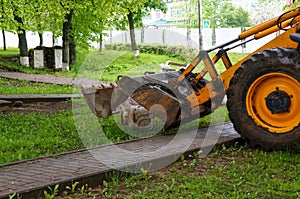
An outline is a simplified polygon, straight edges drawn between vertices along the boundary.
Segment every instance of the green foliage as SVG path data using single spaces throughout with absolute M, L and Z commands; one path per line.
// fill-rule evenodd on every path
M 249 15 L 248 11 L 244 10 L 242 7 L 237 7 L 239 8 L 234 7 L 232 3 L 226 2 L 225 2 L 221 8 L 220 15 L 220 20 L 218 23 L 220 23 L 220 27 L 228 28 L 241 27 L 245 27 L 250 26 L 250 22 Z M 218 25 L 216 24 L 217 26 L 214 27 L 218 27 Z M 211 20 L 213 21 L 213 17 Z
M 206 19 L 210 20 L 212 29 L 213 28 L 221 27 L 225 28 L 232 27 L 240 27 L 249 26 L 249 13 L 242 8 L 240 6 L 239 8 L 235 7 L 232 3 L 225 0 L 218 0 L 214 1 L 204 0 L 202 1 L 203 9 L 203 19 Z
M 213 0 L 215 1 L 207 0 L 202 0 L 202 6 L 201 4 L 202 12 L 202 16 L 203 20 L 210 20 L 210 28 L 216 28 L 220 27 L 224 28 L 241 27 L 249 26 L 250 24 L 249 13 L 241 7 L 235 7 L 230 1 L 224 0 Z M 179 1 L 175 7 L 179 8 L 184 10 L 184 15 L 180 18 L 174 20 L 180 20 L 185 21 L 184 25 L 193 28 L 199 28 L 198 4 L 198 0 L 192 0 L 190 1 Z
M 45 199 L 54 199 L 57 194 L 58 194 L 59 190 L 59 185 L 55 185 L 54 188 L 48 187 L 49 191 L 50 189 L 50 194 L 46 191 L 44 191 L 44 195 Z
M 273 18 L 281 15 L 286 6 L 286 5 L 285 1 L 277 0 L 259 0 L 259 5 L 255 7 L 252 11 L 251 16 L 251 25 L 256 25 L 260 23 L 264 22 Z

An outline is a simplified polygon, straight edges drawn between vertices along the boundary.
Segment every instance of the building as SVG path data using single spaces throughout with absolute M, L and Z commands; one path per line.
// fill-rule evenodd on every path
M 152 10 L 149 14 L 149 16 L 145 17 L 143 20 L 143 22 L 146 27 L 157 28 L 168 28 L 177 27 L 181 22 L 186 20 L 186 16 L 185 15 L 183 6 L 187 4 L 190 0 L 164 0 L 166 3 L 168 8 L 167 13 L 163 13 L 159 10 Z M 259 5 L 259 0 L 231 0 L 233 4 L 234 5 L 238 7 L 240 6 L 251 13 L 255 13 L 251 11 L 256 9 Z M 281 5 L 290 5 L 295 1 L 293 0 L 281 0 L 279 1 L 283 4 Z M 277 8 L 280 9 L 281 12 L 281 8 Z
M 170 28 L 175 27 L 183 21 L 187 19 L 186 18 L 184 14 L 184 9 L 182 9 L 182 5 L 186 4 L 189 0 L 164 0 L 168 8 L 166 13 L 164 13 L 159 10 L 152 10 L 149 14 L 149 16 L 148 16 L 143 19 L 143 23 L 144 23 L 146 27 L 159 28 Z

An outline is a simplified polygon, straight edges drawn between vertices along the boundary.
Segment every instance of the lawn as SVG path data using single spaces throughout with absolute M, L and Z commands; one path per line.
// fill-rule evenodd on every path
M 110 179 L 97 188 L 90 188 L 87 186 L 80 186 L 75 182 L 72 188 L 68 188 L 65 192 L 57 197 L 61 199 L 82 198 L 163 198 L 192 198 L 230 198 L 234 199 L 247 198 L 260 198 L 264 199 L 275 198 L 281 199 L 282 198 L 300 198 L 300 172 L 299 168 L 300 162 L 300 154 L 284 152 L 266 152 L 259 150 L 255 150 L 247 146 L 239 146 L 238 145 L 228 148 L 220 147 L 204 158 L 198 158 L 198 154 L 194 154 L 188 158 L 183 157 L 178 161 L 168 167 L 158 171 L 150 173 L 143 171 L 139 174 L 129 174 L 116 172 L 107 176 Z
M 0 115 L 0 164 L 48 155 L 84 148 L 77 131 L 73 116 L 72 110 L 65 110 L 53 114 L 41 113 L 24 113 L 20 114 L 16 113 Z M 134 58 L 130 52 L 110 51 L 105 51 L 101 52 L 93 50 L 89 53 L 85 50 L 79 50 L 78 64 L 72 68 L 70 72 L 50 72 L 50 70 L 38 70 L 19 66 L 17 63 L 2 62 L 2 66 L 8 68 L 14 68 L 24 72 L 57 75 L 62 75 L 70 77 L 79 77 L 86 76 L 90 79 L 99 79 L 109 81 L 115 81 L 120 74 L 142 75 L 146 71 L 151 71 L 160 72 L 160 64 L 170 60 L 177 62 L 183 62 L 183 60 L 166 56 L 147 54 L 141 54 L 139 58 Z M 71 86 L 64 86 L 33 82 L 22 80 L 8 80 L 4 78 L 0 78 L 0 94 L 64 94 L 73 93 L 75 89 Z M 113 142 L 124 140 L 133 139 L 133 137 L 123 132 L 116 123 L 113 117 L 106 119 L 99 119 L 97 128 L 101 127 L 108 138 Z M 94 131 L 87 125 L 83 125 L 85 132 L 89 132 Z M 102 141 L 94 140 L 92 146 L 99 145 Z M 205 119 L 203 125 L 209 124 L 210 119 Z M 10 49 L 11 52 L 6 54 L 13 55 L 17 51 Z M 74 104 L 83 102 L 73 100 Z M 102 71 L 103 75 L 99 76 Z M 0 51 L 0 55 L 4 53 Z
M 140 174 L 129 174 L 116 172 L 109 175 L 107 180 L 98 188 L 89 188 L 88 185 L 80 186 L 75 181 L 72 187 L 67 187 L 65 192 L 56 198 L 300 198 L 300 161 L 299 154 L 287 152 L 267 152 L 252 149 L 247 146 L 224 147 L 216 149 L 206 157 L 201 159 L 195 154 L 187 159 L 183 157 L 178 161 L 167 168 L 151 173 L 143 170 Z M 72 110 L 62 110 L 50 114 L 40 113 L 0 114 L 0 165 L 11 162 L 69 151 L 84 148 L 76 128 Z M 153 71 L 158 72 L 160 69 L 159 64 L 164 63 L 169 60 L 182 63 L 187 61 L 172 57 L 146 54 L 141 54 L 139 58 L 133 58 L 131 52 L 108 51 L 104 52 L 80 50 L 77 64 L 68 72 L 57 72 L 37 70 L 22 67 L 15 63 L 8 63 L 0 62 L 1 67 L 15 68 L 21 71 L 31 73 L 43 73 L 71 77 L 81 77 L 109 81 L 115 81 L 119 75 L 141 75 L 146 71 Z M 73 87 L 28 82 L 16 80 L 12 81 L 0 78 L 0 93 L 14 94 L 61 93 L 73 93 Z M 98 122 L 107 136 L 114 142 L 133 138 L 120 130 L 112 117 L 108 119 L 99 119 Z M 224 119 L 223 114 L 226 108 L 222 107 L 215 114 L 193 122 L 188 125 L 200 124 L 201 127 L 209 125 L 211 120 L 215 123 Z M 230 54 L 236 63 L 244 54 Z M 50 190 L 45 194 L 46 198 L 50 198 L 56 194 Z M 85 125 L 86 130 L 92 130 L 90 126 Z M 4 53 L 10 56 L 14 53 Z M 220 64 L 217 69 L 222 70 Z M 60 190 L 65 188 L 57 186 Z M 74 103 L 82 103 L 75 100 Z M 99 144 L 96 139 L 95 145 Z M 1 51 L 0 55 L 5 55 Z

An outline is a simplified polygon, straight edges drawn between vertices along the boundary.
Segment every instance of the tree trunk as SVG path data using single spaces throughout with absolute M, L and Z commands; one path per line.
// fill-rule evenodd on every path
M 23 25 L 23 19 L 16 15 L 14 15 L 14 18 L 20 25 L 18 28 L 19 47 L 20 51 L 20 64 L 25 66 L 29 66 L 28 48 L 27 43 L 26 35 L 26 31 L 20 26 Z
M 40 41 L 39 46 L 41 46 L 42 48 L 43 44 L 43 33 L 38 33 Z
M 73 9 L 72 10 L 71 8 L 70 13 L 66 14 L 65 18 L 66 20 L 63 24 L 63 37 L 62 35 L 63 45 L 62 43 L 63 51 L 62 56 L 63 56 L 62 60 L 63 64 L 63 70 L 69 70 L 70 59 L 69 61 L 70 55 L 70 37 L 69 32 L 70 34 L 70 24 L 72 23 Z
M 20 64 L 24 66 L 29 66 L 28 48 L 27 45 L 26 32 L 24 29 L 17 31 L 21 33 L 18 33 L 19 41 L 20 57 Z
M 55 34 L 56 33 L 52 32 L 52 45 L 54 48 L 55 44 Z
M 23 56 L 28 56 L 28 51 L 27 42 L 25 29 L 24 31 L 23 29 L 18 31 L 21 31 L 18 33 L 19 41 L 20 54 L 21 58 Z
M 216 43 L 216 29 L 214 28 L 212 28 L 212 45 L 213 47 Z
M 127 16 L 129 24 L 130 31 L 131 47 L 134 55 L 136 58 L 139 54 L 138 48 L 136 42 L 134 28 L 135 30 L 134 25 L 133 12 L 132 14 L 131 10 Z
M 7 50 L 6 43 L 5 31 L 3 30 L 2 29 L 3 41 L 3 50 L 6 51 Z
M 76 44 L 73 27 L 72 23 L 70 23 L 69 26 L 69 39 L 70 41 L 69 46 L 70 50 L 69 48 L 70 52 L 68 53 L 70 53 L 69 57 L 70 61 L 70 66 L 74 66 L 76 63 Z
M 76 44 L 75 39 L 72 33 L 70 36 L 70 42 L 69 46 L 70 50 L 70 59 L 69 57 L 70 61 L 70 66 L 74 66 L 76 63 Z
M 103 49 L 103 33 L 101 30 L 100 37 L 100 44 L 99 51 L 102 51 Z
M 3 42 L 3 50 L 6 51 L 7 50 L 6 45 L 6 41 L 5 32 L 6 31 L 2 30 Z M 1 6 L 2 4 L 1 8 L 2 14 L 1 12 L 2 15 L 1 17 L 2 19 L 5 14 L 4 9 L 4 4 L 3 0 L 1 0 Z

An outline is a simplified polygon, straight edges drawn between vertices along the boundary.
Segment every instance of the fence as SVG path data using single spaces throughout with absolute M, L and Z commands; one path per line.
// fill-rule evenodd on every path
M 137 43 L 154 43 L 161 44 L 174 45 L 189 46 L 194 48 L 199 49 L 199 36 L 198 29 L 192 29 L 188 30 L 183 28 L 176 29 L 140 29 L 135 31 L 136 39 Z M 215 29 L 215 36 L 213 36 L 213 29 L 208 28 L 202 30 L 203 42 L 203 49 L 209 49 L 218 45 L 223 44 L 231 40 L 236 39 L 241 32 L 241 28 L 223 28 Z M 234 52 L 252 52 L 275 37 L 276 37 L 276 32 L 266 37 L 247 43 L 244 47 L 240 46 L 232 50 Z M 130 42 L 130 36 L 129 31 L 108 31 L 107 34 L 108 36 L 105 37 L 105 43 L 125 43 Z
M 153 43 L 173 45 L 189 46 L 198 49 L 199 47 L 199 42 L 198 29 L 192 29 L 188 30 L 184 28 L 178 28 L 176 29 L 141 29 L 135 30 L 136 40 L 139 43 Z M 213 47 L 227 42 L 231 40 L 236 39 L 241 32 L 241 28 L 223 28 L 215 29 L 215 38 L 213 38 L 213 29 L 207 28 L 202 30 L 203 36 L 203 49 L 209 49 Z M 130 42 L 130 38 L 129 31 L 107 31 L 107 36 L 104 37 L 104 42 L 109 43 L 124 43 Z M 234 52 L 252 52 L 261 46 L 269 41 L 277 35 L 275 33 L 264 38 L 247 43 L 245 48 L 238 47 L 232 51 Z M 27 35 L 28 48 L 34 48 L 39 45 L 39 38 L 37 33 L 27 32 L 26 37 Z M 15 33 L 7 32 L 5 34 L 7 47 L 18 47 L 18 37 Z M 47 32 L 43 34 L 44 46 L 48 47 L 52 47 L 52 33 Z M 56 45 L 61 45 L 61 38 L 57 38 L 55 44 Z M 100 44 L 96 43 L 92 43 L 92 46 L 98 48 Z M 0 46 L 3 46 L 3 39 L 1 35 L 0 40 Z

